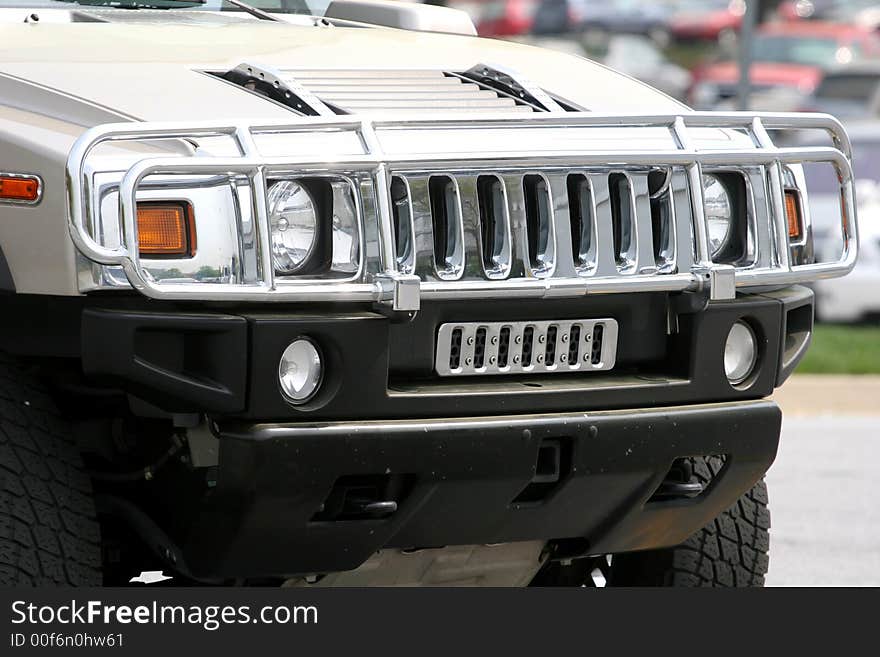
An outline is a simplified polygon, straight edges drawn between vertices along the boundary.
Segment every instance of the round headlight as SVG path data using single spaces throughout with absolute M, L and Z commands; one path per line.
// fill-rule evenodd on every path
M 321 356 L 317 348 L 310 340 L 303 338 L 298 338 L 287 347 L 281 356 L 278 373 L 280 386 L 283 393 L 292 403 L 303 403 L 307 401 L 315 394 L 323 378 L 323 366 Z
M 714 257 L 720 253 L 728 243 L 732 231 L 733 205 L 729 191 L 719 177 L 707 173 L 703 178 L 705 212 L 707 221 L 711 256 Z
M 304 186 L 294 181 L 281 181 L 271 186 L 268 193 L 268 206 L 273 262 L 276 273 L 283 275 L 296 273 L 307 263 L 314 252 L 318 242 L 317 209 L 315 201 Z
M 741 383 L 749 377 L 753 371 L 757 361 L 757 342 L 754 332 L 750 326 L 744 322 L 738 320 L 731 328 L 726 341 L 724 353 L 724 363 L 725 373 L 732 386 Z

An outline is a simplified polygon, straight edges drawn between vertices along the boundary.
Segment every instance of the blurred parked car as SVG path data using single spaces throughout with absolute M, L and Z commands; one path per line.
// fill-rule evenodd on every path
M 649 37 L 661 47 L 666 47 L 670 41 L 670 33 L 669 22 L 673 13 L 673 5 L 670 1 L 646 2 L 642 0 L 570 0 L 572 20 L 577 21 L 581 32 L 606 35 L 627 34 L 645 35 Z
M 827 13 L 833 10 L 847 0 L 788 0 L 781 3 L 777 9 L 776 13 L 778 18 L 784 20 L 815 20 L 827 18 Z
M 589 56 L 614 69 L 644 82 L 678 99 L 684 99 L 691 82 L 691 75 L 689 71 L 669 61 L 655 43 L 647 37 L 635 35 L 618 35 L 606 40 L 602 49 L 588 49 Z
M 545 35 L 556 35 L 568 33 L 576 27 L 569 0 L 541 0 L 534 13 L 532 29 L 532 34 Z
M 813 21 L 801 21 L 785 23 L 767 23 L 759 29 L 753 43 L 753 61 L 750 71 L 751 88 L 758 92 L 782 88 L 794 90 L 805 96 L 812 93 L 821 81 L 825 70 L 843 64 L 880 57 L 880 37 L 874 31 L 854 25 Z M 701 109 L 713 108 L 736 96 L 740 76 L 738 62 L 730 60 L 699 67 L 694 73 L 695 82 L 689 98 L 692 105 Z
M 467 12 L 472 18 L 480 36 L 495 37 L 502 37 L 529 34 L 532 30 L 534 16 L 538 5 L 538 0 L 465 0 L 460 2 L 456 0 L 451 0 L 447 5 Z
M 880 8 L 879 0 L 787 0 L 779 5 L 776 13 L 778 18 L 784 20 L 822 20 L 827 21 L 859 23 L 869 18 L 871 14 Z
M 670 19 L 669 28 L 673 36 L 680 40 L 707 40 L 731 43 L 736 40 L 736 34 L 741 26 L 746 7 L 746 0 L 679 0 L 676 4 L 676 11 Z
M 880 122 L 874 120 L 846 124 L 853 147 L 853 157 L 859 220 L 859 259 L 850 276 L 842 283 L 835 280 L 820 281 L 814 284 L 817 300 L 816 312 L 818 320 L 830 322 L 856 322 L 880 313 Z M 820 175 L 818 170 L 807 168 L 805 172 L 810 192 L 809 202 L 812 218 L 814 242 L 818 260 L 839 252 L 842 242 L 837 236 L 841 229 L 834 223 L 840 218 L 838 182 L 832 176 Z M 797 145 L 815 146 L 819 143 L 801 143 Z
M 880 61 L 876 62 L 862 62 L 827 72 L 816 90 L 799 109 L 803 111 L 812 111 L 829 113 L 840 118 L 854 118 L 880 116 Z

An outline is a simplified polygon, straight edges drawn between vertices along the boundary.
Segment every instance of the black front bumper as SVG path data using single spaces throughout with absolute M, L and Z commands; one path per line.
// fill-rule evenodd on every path
M 192 518 L 182 549 L 188 566 L 197 576 L 272 576 L 339 571 L 357 567 L 377 550 L 388 547 L 406 548 L 534 540 L 570 540 L 582 554 L 616 553 L 678 544 L 728 507 L 767 471 L 777 451 L 781 418 L 777 405 L 763 401 L 638 410 L 431 420 L 283 425 L 261 424 L 222 428 L 218 483 Z M 396 512 L 385 518 L 329 521 L 316 516 L 338 482 L 363 477 L 404 477 L 409 484 Z M 723 455 L 727 465 L 700 495 L 691 499 L 652 499 L 677 457 Z M 569 455 L 558 483 L 548 487 L 539 501 L 516 501 L 534 478 L 540 447 L 550 441 L 564 446 Z

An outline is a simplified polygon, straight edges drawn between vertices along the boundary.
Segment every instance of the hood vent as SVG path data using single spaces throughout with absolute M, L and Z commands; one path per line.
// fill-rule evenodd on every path
M 528 82 L 520 75 L 508 70 L 481 64 L 463 72 L 411 69 L 370 70 L 356 69 L 302 69 L 280 70 L 253 63 L 242 63 L 231 71 L 210 73 L 306 115 L 363 114 L 412 114 L 416 115 L 464 113 L 470 115 L 569 111 L 569 107 L 553 98 L 542 89 Z
M 493 88 L 456 74 L 433 70 L 326 70 L 304 69 L 283 72 L 290 82 L 295 82 L 307 89 L 326 104 L 352 114 L 407 113 L 497 113 L 501 112 L 530 113 L 538 110 L 533 106 Z

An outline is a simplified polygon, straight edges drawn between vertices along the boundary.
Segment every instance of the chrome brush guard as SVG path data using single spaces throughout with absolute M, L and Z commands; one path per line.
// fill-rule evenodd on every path
M 573 297 L 586 294 L 650 291 L 705 291 L 714 299 L 731 299 L 738 288 L 782 286 L 842 275 L 853 267 L 857 256 L 857 233 L 850 143 L 841 125 L 830 116 L 811 114 L 691 113 L 655 116 L 603 116 L 576 112 L 466 119 L 367 120 L 349 117 L 302 117 L 291 123 L 134 123 L 102 125 L 87 131 L 74 144 L 67 164 L 70 236 L 90 268 L 121 267 L 130 286 L 153 299 L 382 302 L 402 311 L 419 309 L 420 300 L 505 297 Z M 237 178 L 248 191 L 241 212 L 252 219 L 253 243 L 235 256 L 238 266 L 249 266 L 253 275 L 219 282 L 160 281 L 151 274 L 150 263 L 139 255 L 136 207 L 140 192 L 148 181 L 180 176 Z M 272 263 L 266 190 L 268 178 L 300 174 L 310 176 L 339 175 L 352 183 L 358 215 L 361 265 L 354 277 L 341 281 L 275 275 Z M 822 162 L 833 167 L 840 183 L 843 251 L 834 262 L 792 263 L 784 203 L 785 166 Z M 754 257 L 743 267 L 712 263 L 703 196 L 702 173 L 720 169 L 742 171 L 749 183 Z M 108 244 L 100 230 L 94 176 L 101 168 L 96 147 L 122 141 L 184 140 L 189 144 L 221 137 L 235 144 L 232 155 L 195 154 L 134 159 L 118 175 L 119 244 Z M 427 184 L 435 175 L 453 180 L 459 204 L 452 229 L 459 241 L 449 267 L 436 261 Z M 503 234 L 506 244 L 498 267 L 487 266 L 481 252 L 479 177 L 490 175 L 502 181 L 505 202 Z M 540 268 L 530 261 L 523 179 L 540 176 L 549 192 L 552 219 Z M 632 196 L 632 250 L 625 262 L 615 257 L 607 181 L 616 171 L 628 179 Z M 592 252 L 574 254 L 571 217 L 565 191 L 567 176 L 581 174 L 592 193 Z M 648 171 L 666 170 L 670 197 L 671 237 L 661 263 L 653 247 Z M 768 130 L 823 130 L 831 136 L 828 147 L 776 147 Z M 394 214 L 390 187 L 395 179 L 407 190 L 405 220 Z M 243 217 L 213 215 L 200 221 L 233 223 L 231 234 L 241 231 Z M 408 231 L 411 251 L 400 253 L 401 230 Z M 699 147 L 710 132 L 715 137 L 710 148 Z

